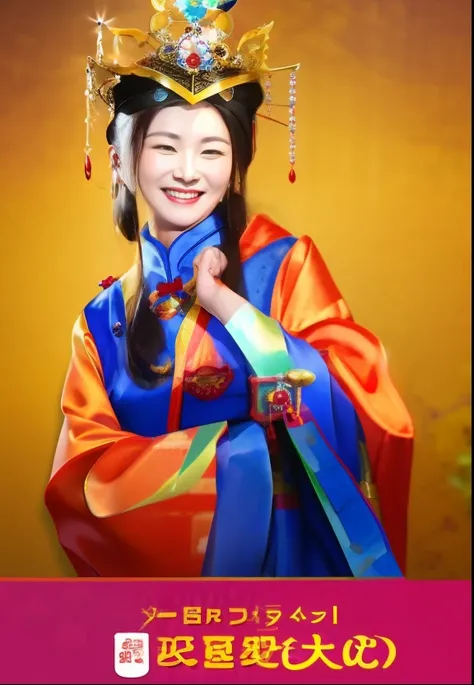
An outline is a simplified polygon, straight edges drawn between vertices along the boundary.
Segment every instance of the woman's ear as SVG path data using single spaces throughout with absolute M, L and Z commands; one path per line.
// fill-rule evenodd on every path
M 108 153 L 110 162 L 110 167 L 118 173 L 121 167 L 120 156 L 116 148 L 111 144 L 108 149 Z

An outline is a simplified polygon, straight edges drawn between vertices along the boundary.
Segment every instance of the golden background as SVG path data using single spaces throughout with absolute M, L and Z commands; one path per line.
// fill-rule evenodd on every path
M 417 434 L 411 497 L 409 575 L 418 578 L 468 578 L 470 574 L 470 521 L 468 504 L 449 482 L 470 421 L 470 4 L 469 0 L 240 0 L 234 13 L 237 34 L 275 19 L 269 62 L 272 66 L 302 61 L 298 78 L 297 183 L 292 187 L 287 180 L 287 129 L 260 119 L 258 154 L 250 176 L 252 210 L 265 212 L 296 234 L 309 233 L 316 242 L 358 321 L 380 335 L 387 349 L 393 377 L 414 418 Z M 71 326 L 83 307 L 97 293 L 100 279 L 125 272 L 133 255 L 130 247 L 113 231 L 103 122 L 98 122 L 92 142 L 93 179 L 87 183 L 83 176 L 85 57 L 95 51 L 95 26 L 87 20 L 106 9 L 90 0 L 43 3 L 21 0 L 2 7 L 0 52 L 2 61 L 1 142 L 2 309 L 0 574 L 7 577 L 43 577 L 73 574 L 58 547 L 42 501 L 60 425 L 59 394 L 69 358 Z M 146 28 L 153 10 L 146 0 L 114 0 L 107 12 L 117 26 Z M 275 77 L 275 102 L 287 103 L 287 74 Z

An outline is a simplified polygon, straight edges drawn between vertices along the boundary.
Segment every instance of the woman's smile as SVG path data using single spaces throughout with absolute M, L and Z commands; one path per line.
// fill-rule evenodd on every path
M 203 191 L 194 190 L 190 190 L 175 188 L 163 188 L 162 190 L 168 200 L 174 203 L 181 204 L 194 204 L 198 202 L 200 198 L 204 195 Z

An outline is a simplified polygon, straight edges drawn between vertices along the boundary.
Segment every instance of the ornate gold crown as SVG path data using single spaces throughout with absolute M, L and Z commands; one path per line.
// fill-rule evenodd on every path
M 90 129 L 92 122 L 92 108 L 98 95 L 107 104 L 112 117 L 114 113 L 113 87 L 119 82 L 121 77 L 133 75 L 153 80 L 193 105 L 219 93 L 231 97 L 232 89 L 242 84 L 261 81 L 268 115 L 257 114 L 278 123 L 284 123 L 270 117 L 272 104 L 271 91 L 271 74 L 278 71 L 291 71 L 290 84 L 289 121 L 283 124 L 290 128 L 290 182 L 295 181 L 295 136 L 296 74 L 299 64 L 269 69 L 267 62 L 268 43 L 273 22 L 244 34 L 233 52 L 228 42 L 233 30 L 233 21 L 229 13 L 238 0 L 150 0 L 155 12 L 151 18 L 148 33 L 137 29 L 112 28 L 105 19 L 97 19 L 97 45 L 95 58 L 88 57 L 86 70 L 87 82 L 86 96 L 87 116 L 85 175 L 88 180 L 91 176 L 90 145 Z M 141 54 L 136 58 L 124 64 L 121 51 L 125 40 L 131 41 Z M 113 35 L 112 52 L 106 56 L 104 49 L 104 28 Z M 99 71 L 104 71 L 104 79 L 98 79 Z

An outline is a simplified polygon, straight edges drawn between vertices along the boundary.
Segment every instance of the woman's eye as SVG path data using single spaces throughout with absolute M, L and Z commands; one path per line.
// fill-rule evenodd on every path
M 155 149 L 166 152 L 173 152 L 177 151 L 171 146 L 167 145 L 157 145 L 153 147 Z
M 209 156 L 223 156 L 224 153 L 222 151 L 218 150 L 208 149 L 210 150 L 204 150 L 202 154 Z

